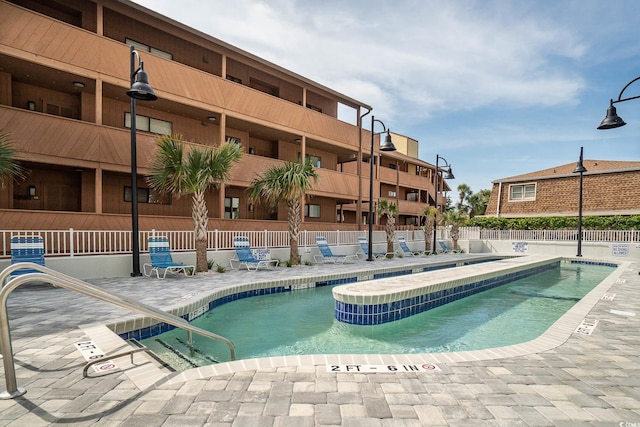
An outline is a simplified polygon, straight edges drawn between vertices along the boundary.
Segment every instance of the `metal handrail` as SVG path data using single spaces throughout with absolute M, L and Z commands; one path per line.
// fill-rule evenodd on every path
M 4 369 L 7 391 L 0 393 L 0 399 L 6 399 L 18 397 L 24 394 L 25 390 L 18 389 L 15 370 L 8 315 L 7 303 L 9 294 L 21 285 L 30 282 L 44 282 L 62 287 L 132 311 L 152 318 L 203 336 L 227 344 L 230 350 L 231 360 L 235 360 L 235 348 L 232 342 L 226 338 L 194 326 L 179 317 L 139 302 L 103 290 L 83 281 L 71 277 L 41 265 L 33 263 L 24 262 L 10 265 L 0 273 L 0 285 L 13 272 L 20 269 L 29 269 L 41 271 L 43 273 L 29 273 L 12 278 L 0 291 L 0 350 L 3 356 Z
M 87 378 L 89 368 L 97 364 L 104 363 L 107 361 L 126 356 L 131 356 L 131 362 L 133 365 L 133 355 L 140 352 L 152 352 L 152 350 L 144 346 L 142 347 L 133 349 L 120 353 L 112 355 L 104 356 L 106 357 L 98 359 L 90 361 L 86 364 L 83 370 L 83 378 Z

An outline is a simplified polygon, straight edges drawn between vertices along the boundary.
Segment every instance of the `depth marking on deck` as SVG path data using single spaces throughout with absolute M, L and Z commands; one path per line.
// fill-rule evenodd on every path
M 609 301 L 613 301 L 616 295 L 615 293 L 606 293 L 602 296 L 601 300 Z
M 107 355 L 92 341 L 82 341 L 84 342 L 74 343 L 77 349 L 88 362 L 103 358 Z M 98 373 L 102 372 L 118 369 L 117 365 L 113 361 L 107 360 L 103 363 L 97 363 L 91 367 Z
M 350 364 L 343 364 L 341 365 L 327 365 L 327 372 L 338 372 L 361 373 L 376 373 L 381 372 L 385 373 L 394 372 L 427 372 L 440 371 L 440 368 L 434 364 L 410 364 L 388 365 L 372 365 Z
M 587 335 L 591 335 L 596 326 L 599 321 L 598 319 L 589 318 L 585 318 L 581 323 L 576 329 L 574 332 L 580 334 Z

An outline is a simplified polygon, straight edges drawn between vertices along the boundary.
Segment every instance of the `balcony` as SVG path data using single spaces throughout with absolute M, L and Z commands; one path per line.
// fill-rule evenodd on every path
M 194 109 L 219 113 L 223 111 L 231 118 L 296 134 L 304 134 L 313 139 L 357 151 L 358 147 L 358 128 L 326 115 L 259 91 L 158 56 L 149 54 L 144 56 L 145 69 L 151 77 L 151 83 L 159 99 L 152 108 L 192 117 Z M 27 11 L 8 3 L 0 3 L 0 28 L 5 29 L 0 34 L 0 54 L 27 64 L 34 61 L 56 70 L 103 82 L 103 96 L 117 98 L 129 87 L 129 47 L 121 43 L 55 20 Z M 50 76 L 41 76 L 44 82 L 50 81 Z M 29 28 L 29 34 L 25 35 L 25 28 Z M 77 47 L 69 50 L 70 45 Z

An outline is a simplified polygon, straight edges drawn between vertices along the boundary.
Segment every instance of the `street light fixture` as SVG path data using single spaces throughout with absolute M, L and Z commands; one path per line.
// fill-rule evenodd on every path
M 383 132 L 388 132 L 383 143 L 380 143 L 380 151 L 396 151 L 396 148 L 392 142 L 389 129 L 387 129 L 382 121 L 375 119 L 373 115 L 371 117 L 371 146 L 370 169 L 369 181 L 370 185 L 369 192 L 369 211 L 368 234 L 368 256 L 367 261 L 373 261 L 373 221 L 374 217 L 373 206 L 373 185 L 374 177 L 373 179 L 374 167 L 374 138 L 375 134 L 374 129 L 375 122 L 380 123 L 383 127 Z
M 131 99 L 130 113 L 131 119 L 131 198 L 132 208 L 131 212 L 132 216 L 132 243 L 133 265 L 131 277 L 141 276 L 139 254 L 140 256 L 139 242 L 138 219 L 137 174 L 136 122 L 136 100 L 153 101 L 158 99 L 148 82 L 148 77 L 143 68 L 143 63 L 138 53 L 132 45 L 130 48 L 130 88 L 126 93 Z M 138 61 L 138 68 L 135 68 L 135 61 L 136 57 Z
M 451 166 L 446 159 L 438 155 L 436 157 L 436 165 L 434 177 L 435 177 L 434 192 L 434 206 L 437 212 L 438 206 L 438 184 L 439 160 L 443 160 L 447 168 L 447 174 L 442 179 L 456 179 L 452 172 Z M 432 250 L 435 254 L 436 250 L 436 238 L 437 222 L 434 217 Z
M 626 125 L 623 119 L 617 115 L 617 111 L 613 104 L 640 98 L 640 95 L 626 98 L 623 99 L 622 96 L 625 90 L 632 84 L 640 79 L 640 77 L 636 77 L 624 86 L 619 95 L 617 100 L 610 99 L 610 106 L 608 107 L 606 116 L 598 127 L 597 129 L 611 129 L 619 127 Z
M 578 225 L 578 232 L 577 257 L 582 257 L 582 225 L 583 203 L 583 173 L 588 171 L 583 164 L 583 147 L 581 147 L 579 160 L 573 172 L 574 173 L 580 173 L 579 188 L 579 202 Z

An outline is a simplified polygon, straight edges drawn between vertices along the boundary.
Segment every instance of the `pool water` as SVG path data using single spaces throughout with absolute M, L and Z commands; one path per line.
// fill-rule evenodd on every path
M 444 352 L 476 350 L 522 343 L 538 337 L 578 301 L 613 271 L 612 267 L 562 263 L 560 267 L 542 272 L 401 320 L 378 325 L 354 325 L 338 322 L 334 317 L 334 302 L 330 286 L 248 298 L 224 304 L 192 322 L 197 326 L 228 338 L 235 344 L 237 359 L 306 354 L 399 354 Z M 226 345 L 194 335 L 195 353 L 186 346 L 187 332 L 177 329 L 141 342 L 177 370 L 229 360 L 229 350 Z

